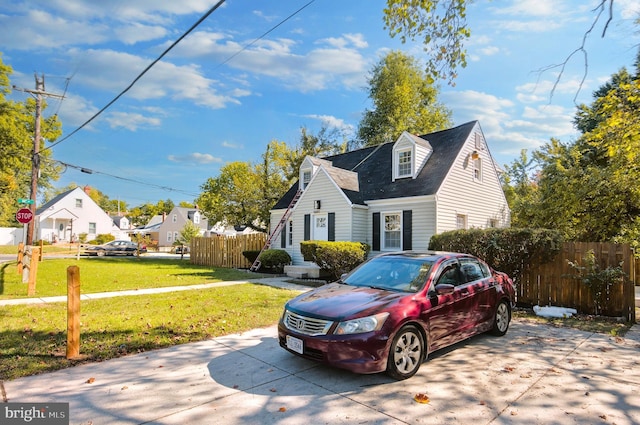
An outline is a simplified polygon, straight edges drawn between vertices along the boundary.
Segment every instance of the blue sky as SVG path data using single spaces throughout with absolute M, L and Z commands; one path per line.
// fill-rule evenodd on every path
M 374 0 L 294 0 L 268 1 L 227 0 L 134 85 L 132 89 L 87 126 L 52 148 L 54 159 L 96 171 L 90 175 L 68 167 L 55 186 L 62 187 L 72 183 L 95 187 L 113 199 L 125 200 L 130 207 L 163 199 L 193 202 L 207 178 L 217 176 L 222 165 L 234 161 L 258 162 L 269 140 L 279 140 L 295 146 L 303 126 L 316 133 L 323 124 L 353 133 L 365 109 L 371 107 L 366 90 L 370 68 L 390 49 L 399 49 L 421 60 L 426 56 L 420 43 L 401 44 L 383 29 L 382 14 L 386 1 Z M 576 137 L 572 124 L 576 102 L 591 102 L 591 93 L 622 67 L 631 68 L 640 43 L 639 26 L 633 23 L 640 13 L 640 4 L 634 0 L 614 0 L 614 16 L 604 39 L 600 38 L 606 15 L 586 40 L 588 75 L 579 91 L 586 64 L 581 53 L 571 58 L 551 95 L 559 70 L 537 71 L 565 60 L 580 44 L 595 17 L 593 10 L 601 1 L 523 0 L 476 0 L 467 10 L 473 37 L 467 43 L 469 60 L 452 87 L 442 82 L 440 100 L 452 111 L 455 125 L 478 119 L 498 165 L 510 164 L 524 149 L 533 150 L 554 137 L 567 142 Z M 121 92 L 154 60 L 200 18 L 218 0 L 187 0 L 175 1 L 4 0 L 0 5 L 0 47 L 4 63 L 13 66 L 12 85 L 35 89 L 34 72 L 45 75 L 47 93 L 67 94 L 63 101 L 49 99 L 46 114 L 58 113 L 66 137 Z M 11 98 L 24 101 L 26 94 L 15 90 Z

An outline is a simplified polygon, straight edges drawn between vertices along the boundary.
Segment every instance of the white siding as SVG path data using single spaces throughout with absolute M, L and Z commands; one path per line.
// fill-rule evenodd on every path
M 293 220 L 293 246 L 287 246 L 286 251 L 290 254 L 294 265 L 303 264 L 304 261 L 300 252 L 300 243 L 304 238 L 304 215 L 318 213 L 335 213 L 335 241 L 352 241 L 352 211 L 350 203 L 343 193 L 333 182 L 321 168 L 300 198 L 294 208 L 288 220 Z M 272 230 L 276 226 L 286 210 L 273 210 L 271 214 Z M 280 236 L 278 234 L 272 242 L 272 248 L 281 249 Z M 317 199 L 321 201 L 321 210 L 314 210 L 314 203 Z M 289 230 L 287 224 L 286 231 Z
M 499 227 L 508 227 L 510 223 L 510 212 L 492 158 L 483 141 L 484 149 L 477 150 L 475 144 L 475 132 L 482 132 L 477 125 L 475 131 L 471 133 L 438 193 L 437 224 L 437 233 L 456 229 L 456 215 L 463 215 L 467 217 L 467 228 L 488 228 L 492 220 L 496 221 Z M 482 164 L 482 181 L 477 181 L 474 177 L 474 165 L 470 155 L 474 151 L 478 151 Z
M 373 245 L 372 237 L 373 227 L 373 213 L 377 212 L 382 213 L 401 212 L 405 210 L 412 210 L 412 250 L 419 251 L 427 250 L 429 241 L 436 229 L 435 211 L 436 205 L 435 198 L 426 196 L 417 198 L 398 198 L 386 200 L 376 201 L 369 203 L 368 222 L 367 230 L 368 238 L 367 243 Z M 372 250 L 372 255 L 379 253 L 379 251 L 373 252 Z

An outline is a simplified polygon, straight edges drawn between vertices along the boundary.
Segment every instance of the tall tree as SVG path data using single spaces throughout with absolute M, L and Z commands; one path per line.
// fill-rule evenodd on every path
M 446 128 L 451 125 L 451 112 L 437 101 L 438 89 L 426 77 L 423 71 L 414 58 L 399 51 L 390 51 L 374 66 L 369 79 L 369 97 L 372 101 L 374 108 L 364 112 L 363 117 L 359 125 L 357 137 L 361 144 L 368 146 L 379 144 L 394 140 L 405 130 L 416 134 L 422 134 Z
M 8 101 L 6 97 L 10 92 L 10 76 L 13 68 L 4 64 L 0 55 L 0 153 L 0 219 L 0 226 L 11 226 L 17 224 L 14 217 L 18 198 L 28 198 L 30 193 L 31 169 L 35 122 L 35 101 L 32 97 L 23 102 Z M 44 113 L 41 123 L 40 158 L 40 168 L 41 172 L 38 181 L 38 190 L 41 192 L 51 186 L 51 182 L 58 179 L 61 167 L 51 160 L 51 151 L 44 149 L 47 142 L 53 142 L 61 135 L 61 125 L 56 115 L 46 117 Z M 46 111 L 46 103 L 43 102 L 42 110 Z

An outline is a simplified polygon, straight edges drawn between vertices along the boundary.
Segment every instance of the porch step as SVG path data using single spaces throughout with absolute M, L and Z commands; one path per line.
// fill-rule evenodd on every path
M 289 277 L 302 279 L 305 278 L 319 278 L 321 269 L 316 265 L 288 265 L 284 267 L 284 273 Z

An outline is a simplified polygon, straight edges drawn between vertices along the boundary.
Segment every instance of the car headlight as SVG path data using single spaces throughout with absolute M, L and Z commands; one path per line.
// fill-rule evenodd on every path
M 339 323 L 334 334 L 341 335 L 363 333 L 379 330 L 382 326 L 390 313 L 386 312 L 370 316 L 365 317 L 342 322 Z

